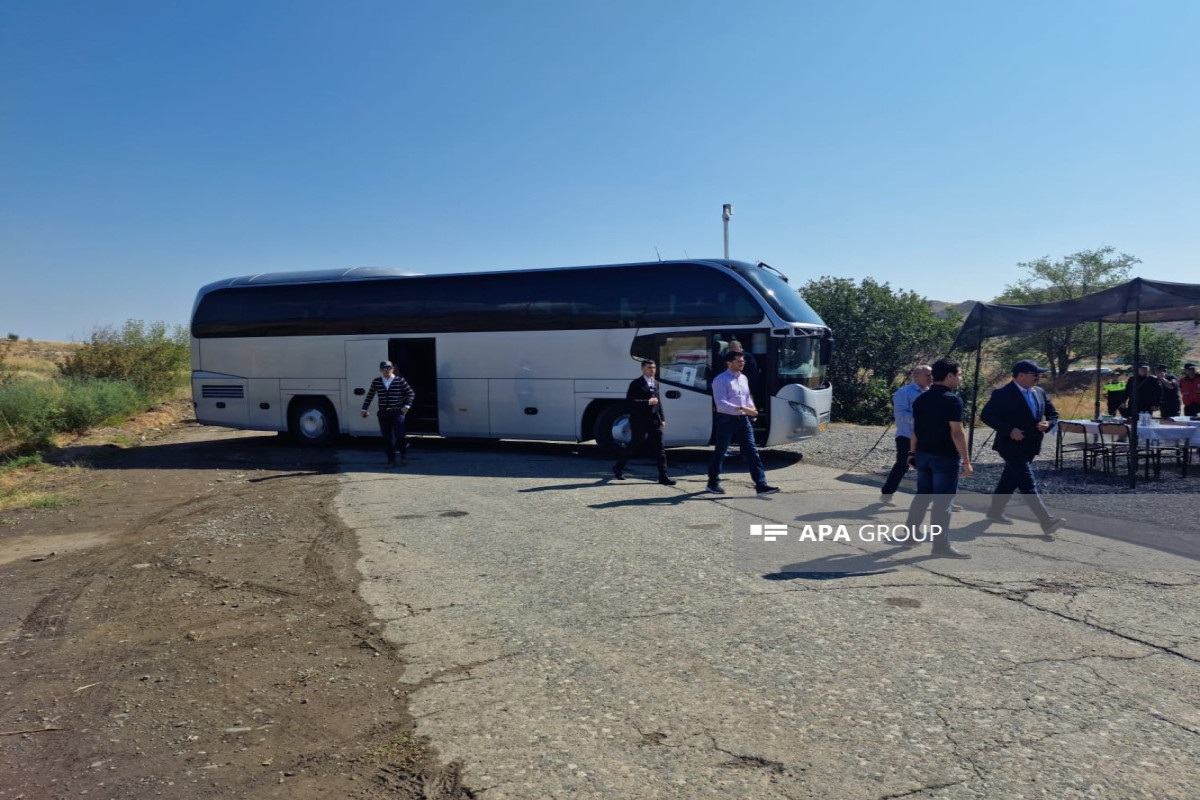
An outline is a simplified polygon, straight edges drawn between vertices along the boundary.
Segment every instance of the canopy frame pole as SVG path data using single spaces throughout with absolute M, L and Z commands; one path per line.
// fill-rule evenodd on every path
M 1103 321 L 1099 319 L 1097 330 L 1097 345 L 1096 370 L 1094 412 L 1093 419 L 1100 419 L 1101 415 L 1100 411 L 1101 407 L 1101 378 L 1103 343 L 1102 329 Z
M 978 342 L 975 360 L 972 399 L 970 414 L 970 425 L 968 435 L 968 454 L 974 459 L 973 444 L 973 439 L 975 427 L 977 403 L 980 389 L 979 380 L 980 376 L 981 358 L 983 337 L 981 335 Z
M 1139 399 L 1141 381 L 1138 366 L 1141 360 L 1140 347 L 1140 297 L 1135 316 L 1134 363 L 1131 378 L 1127 385 L 1133 389 L 1132 397 L 1128 398 L 1131 418 L 1130 423 L 1129 488 L 1135 489 L 1137 482 L 1138 452 L 1138 428 L 1140 412 Z

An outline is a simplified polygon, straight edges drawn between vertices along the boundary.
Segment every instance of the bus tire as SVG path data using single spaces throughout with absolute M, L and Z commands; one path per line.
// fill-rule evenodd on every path
M 597 417 L 594 429 L 594 437 L 597 444 L 602 450 L 616 453 L 624 450 L 628 447 L 632 437 L 629 421 L 629 412 L 623 403 L 613 403 L 604 408 Z
M 303 398 L 293 400 L 289 410 L 289 431 L 295 443 L 305 447 L 324 447 L 332 445 L 338 434 L 338 425 L 336 413 L 327 399 L 321 397 Z

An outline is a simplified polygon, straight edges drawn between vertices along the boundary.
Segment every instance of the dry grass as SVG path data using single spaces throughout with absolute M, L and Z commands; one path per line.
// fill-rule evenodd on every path
M 76 466 L 58 467 L 42 462 L 37 456 L 13 460 L 0 467 L 0 512 L 23 508 L 56 508 L 70 504 L 88 481 L 84 468 Z

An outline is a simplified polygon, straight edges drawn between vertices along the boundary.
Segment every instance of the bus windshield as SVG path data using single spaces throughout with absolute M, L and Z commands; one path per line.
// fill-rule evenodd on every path
M 748 268 L 738 265 L 730 265 L 738 274 L 749 282 L 761 295 L 778 315 L 785 321 L 797 323 L 824 325 L 820 317 L 807 303 L 795 288 L 774 271 L 760 267 Z
M 826 364 L 822 360 L 822 339 L 818 337 L 778 340 L 778 362 L 777 373 L 779 384 L 798 384 L 814 389 L 822 388 L 825 383 Z

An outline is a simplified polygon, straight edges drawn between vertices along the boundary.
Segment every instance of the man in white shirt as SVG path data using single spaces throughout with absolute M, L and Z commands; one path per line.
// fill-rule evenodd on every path
M 716 409 L 715 432 L 715 446 L 708 470 L 707 492 L 715 494 L 725 494 L 725 490 L 720 486 L 720 478 L 726 451 L 732 442 L 738 442 L 758 495 L 773 494 L 780 489 L 768 485 L 760 456 L 756 446 L 750 420 L 758 415 L 746 377 L 742 374 L 746 361 L 744 352 L 727 351 L 724 357 L 727 369 L 713 380 L 712 387 L 714 404 Z

